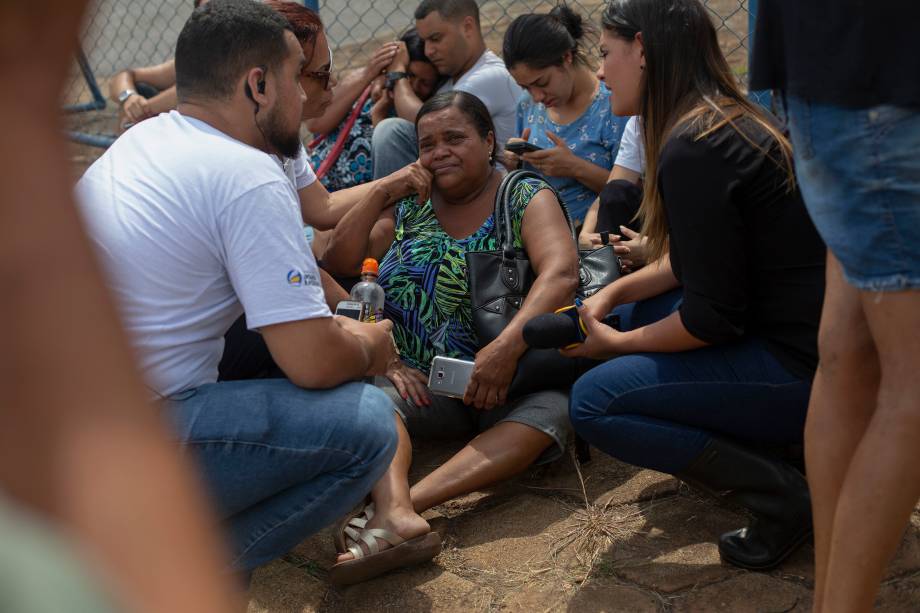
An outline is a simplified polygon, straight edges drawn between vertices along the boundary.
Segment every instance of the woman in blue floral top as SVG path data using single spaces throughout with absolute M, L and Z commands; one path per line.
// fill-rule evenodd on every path
M 307 122 L 306 127 L 318 137 L 310 145 L 310 160 L 313 167 L 319 169 L 325 159 L 331 155 L 342 130 L 348 127 L 350 114 L 358 112 L 337 158 L 320 179 L 328 191 L 332 192 L 369 182 L 373 179 L 373 162 L 371 154 L 371 139 L 375 125 L 392 113 L 392 87 L 387 88 L 382 72 L 388 67 L 396 52 L 396 43 L 386 43 L 376 52 L 367 66 L 346 76 L 334 90 L 332 102 L 323 115 Z M 424 101 L 434 93 L 440 78 L 437 70 L 424 55 L 424 44 L 413 27 L 399 39 L 406 43 L 410 55 L 409 71 L 405 74 L 419 98 Z M 372 96 L 363 96 L 367 87 L 372 87 Z M 355 109 L 360 104 L 360 110 Z
M 330 573 L 330 578 L 379 553 L 362 557 L 361 530 L 380 528 L 408 540 L 421 538 L 431 530 L 419 513 L 446 500 L 508 478 L 535 462 L 560 457 L 568 439 L 567 393 L 551 390 L 508 399 L 508 389 L 525 349 L 521 327 L 532 317 L 572 302 L 577 281 L 577 253 L 558 199 L 541 179 L 517 182 L 510 201 L 514 246 L 526 250 L 536 274 L 534 285 L 514 318 L 496 339 L 484 345 L 478 341 L 474 328 L 465 254 L 470 251 L 495 250 L 493 208 L 502 173 L 495 166 L 496 145 L 492 121 L 484 104 L 472 94 L 457 90 L 435 96 L 421 107 L 416 121 L 420 158 L 413 169 L 431 182 L 430 194 L 400 200 L 390 208 L 385 188 L 376 188 L 342 218 L 324 255 L 324 264 L 336 273 L 354 273 L 365 256 L 381 260 L 379 282 L 386 293 L 385 314 L 392 321 L 395 340 L 403 361 L 376 382 L 393 399 L 398 415 L 399 448 L 387 472 L 372 491 L 376 510 L 345 531 L 339 542 L 351 543 Z M 459 437 L 472 442 L 410 489 L 407 478 L 411 456 L 410 437 L 426 439 Z M 426 383 L 432 358 L 438 354 L 476 362 L 464 399 L 430 395 Z
M 520 16 L 513 21 L 504 37 L 503 54 L 507 67 L 519 85 L 526 90 L 517 107 L 517 129 L 521 139 L 541 147 L 542 151 L 524 154 L 522 160 L 510 152 L 505 153 L 508 164 L 516 167 L 521 161 L 542 173 L 558 192 L 576 223 L 584 220 L 588 209 L 608 180 L 627 120 L 613 115 L 610 103 L 610 92 L 597 78 L 580 44 L 586 32 L 581 17 L 563 4 L 556 7 L 548 14 L 529 14 Z

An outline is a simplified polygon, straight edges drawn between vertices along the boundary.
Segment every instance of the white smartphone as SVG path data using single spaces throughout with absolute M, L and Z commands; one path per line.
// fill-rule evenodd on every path
M 436 355 L 432 361 L 429 377 L 428 387 L 434 394 L 458 398 L 463 398 L 474 368 L 474 362 L 465 360 Z
M 344 316 L 360 321 L 363 319 L 364 311 L 364 305 L 362 302 L 354 301 L 340 301 L 336 306 L 335 315 Z

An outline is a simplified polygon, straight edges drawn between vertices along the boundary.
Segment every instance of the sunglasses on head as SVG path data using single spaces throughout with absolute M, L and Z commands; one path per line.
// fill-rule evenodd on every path
M 302 71 L 302 76 L 313 79 L 319 82 L 324 90 L 329 89 L 329 83 L 332 76 L 333 68 L 333 55 L 331 47 L 329 49 L 329 69 L 320 71 Z

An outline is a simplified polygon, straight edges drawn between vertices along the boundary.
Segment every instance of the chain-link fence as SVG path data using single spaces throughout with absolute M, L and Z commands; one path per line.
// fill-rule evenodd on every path
M 107 79 L 125 68 L 158 64 L 172 57 L 178 33 L 193 9 L 193 0 L 97 0 L 90 5 L 81 43 L 90 67 L 104 93 L 108 91 Z M 417 0 L 320 0 L 320 11 L 335 51 L 337 69 L 342 70 L 361 66 L 380 43 L 394 38 L 412 24 Z M 704 0 L 714 19 L 723 51 L 739 79 L 744 80 L 747 74 L 750 0 Z M 482 29 L 488 46 L 496 52 L 500 52 L 503 33 L 514 17 L 527 12 L 546 12 L 556 4 L 556 0 L 480 0 Z M 73 117 L 74 128 L 91 133 L 111 133 L 114 129 L 115 106 L 111 102 L 104 111 L 80 114 Z M 90 102 L 92 94 L 77 66 L 65 96 L 65 104 Z M 569 4 L 592 23 L 599 24 L 605 0 L 569 0 Z

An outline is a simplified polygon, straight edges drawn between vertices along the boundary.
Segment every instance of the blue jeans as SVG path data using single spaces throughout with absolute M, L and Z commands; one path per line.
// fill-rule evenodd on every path
M 387 469 L 397 446 L 394 406 L 385 393 L 367 384 L 351 383 L 329 390 L 304 390 L 283 379 L 263 379 L 209 384 L 171 398 L 171 417 L 180 439 L 197 460 L 221 518 L 225 521 L 234 553 L 233 567 L 246 572 L 286 553 L 310 535 L 329 525 L 360 501 Z
M 867 291 L 900 291 L 920 288 L 920 157 L 920 109 L 884 105 L 863 109 L 852 109 L 816 103 L 790 96 L 785 98 L 785 111 L 794 148 L 796 172 L 803 198 L 817 230 L 842 267 L 847 281 L 856 288 Z
M 416 129 L 413 123 L 397 117 L 392 117 L 383 120 L 374 129 L 372 140 L 372 157 L 374 165 L 374 180 L 379 179 L 387 176 L 418 159 L 418 150 Z
M 711 437 L 718 436 L 737 440 L 779 445 L 801 443 L 811 384 L 792 375 L 782 366 L 759 339 L 747 338 L 738 342 L 676 353 L 639 353 L 614 358 L 590 370 L 575 383 L 571 397 L 570 417 L 577 434 L 606 453 L 631 464 L 673 474 L 682 472 L 698 457 Z M 682 290 L 675 290 L 652 299 L 619 307 L 613 311 L 621 316 L 621 330 L 635 329 L 662 319 L 678 308 Z

